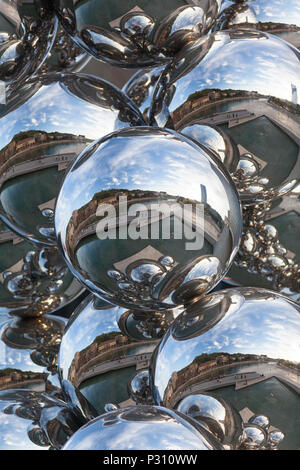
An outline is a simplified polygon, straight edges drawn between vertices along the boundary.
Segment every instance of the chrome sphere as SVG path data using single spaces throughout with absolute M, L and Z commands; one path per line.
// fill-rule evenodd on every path
M 300 48 L 300 8 L 298 0 L 277 0 L 275 3 L 268 0 L 225 0 L 222 4 L 221 10 L 215 26 L 215 30 L 225 30 L 233 28 L 241 28 L 254 29 L 274 34 L 298 48 Z
M 263 415 L 254 415 L 249 419 L 249 423 L 257 425 L 267 431 L 270 425 L 270 423 L 269 418 Z
M 191 140 L 171 130 L 145 127 L 120 130 L 96 142 L 80 155 L 66 176 L 57 200 L 55 222 L 59 244 L 74 275 L 95 294 L 118 305 L 139 310 L 163 310 L 174 307 L 201 296 L 214 287 L 227 271 L 237 251 L 241 230 L 241 215 L 239 201 L 234 184 L 222 163 Z M 82 186 L 82 181 L 93 174 L 88 187 Z
M 297 430 L 296 420 L 292 419 L 295 409 L 299 407 L 299 396 L 289 388 L 299 391 L 300 306 L 287 298 L 268 290 L 251 288 L 237 288 L 220 291 L 207 295 L 201 300 L 193 304 L 177 317 L 153 353 L 150 368 L 150 384 L 156 404 L 174 408 L 179 401 L 192 394 L 207 392 L 212 392 L 232 404 L 240 413 L 245 423 L 251 415 L 267 415 L 272 425 L 281 428 L 286 435 L 284 444 L 289 448 L 291 442 L 299 448 L 300 441 L 294 441 Z M 230 391 L 229 386 L 235 386 L 235 392 Z
M 162 3 L 157 0 L 152 0 L 151 2 L 128 0 L 124 3 L 117 0 L 94 0 L 88 3 L 80 4 L 74 0 L 58 0 L 56 4 L 56 11 L 62 25 L 76 44 L 98 59 L 124 67 L 138 67 L 158 64 L 165 62 L 184 46 L 194 41 L 209 30 L 214 23 L 219 10 L 220 0 L 192 0 L 188 6 L 186 0 L 169 0 Z
M 152 406 L 140 406 L 136 407 L 123 408 L 100 416 L 77 431 L 69 440 L 62 450 L 189 450 L 222 450 L 222 446 L 215 440 L 213 436 L 187 417 L 185 417 L 175 412 L 162 407 Z
M 128 390 L 130 398 L 137 404 L 140 405 L 145 404 L 145 405 L 149 404 L 153 404 L 153 399 L 149 383 L 149 370 L 142 370 L 133 375 L 129 380 L 128 385 Z
M 268 433 L 268 445 L 271 447 L 277 447 L 283 440 L 285 436 L 284 435 L 280 430 L 273 430 Z
M 78 389 L 97 410 L 96 416 L 103 413 L 105 405 L 112 401 L 116 404 L 128 399 L 127 382 L 132 373 L 124 379 L 109 380 L 105 374 L 114 371 L 119 372 L 125 367 L 142 366 L 147 367 L 153 350 L 158 342 L 179 312 L 175 311 L 168 311 L 163 315 L 155 314 L 151 315 L 141 312 L 137 314 L 123 308 L 110 305 L 106 302 L 89 295 L 77 308 L 71 317 L 66 327 L 62 340 L 59 352 L 58 367 L 63 391 L 69 403 L 79 402 L 76 396 Z M 86 381 L 95 383 L 90 387 L 85 385 Z
M 37 389 L 43 389 L 49 374 L 56 371 L 59 347 L 65 326 L 67 321 L 62 317 L 51 315 L 45 315 L 39 318 L 27 319 L 18 318 L 8 319 L 0 325 L 0 369 L 1 373 L 0 382 L 0 388 L 4 388 L 33 387 Z
M 232 405 L 231 405 L 223 399 L 212 394 L 199 393 L 186 396 L 176 406 L 176 410 L 185 415 L 186 415 L 204 425 L 223 445 L 227 446 L 231 449 L 236 449 L 239 445 L 239 440 L 243 433 L 243 427 L 242 418 Z
M 245 424 L 244 429 L 244 433 L 240 443 L 240 449 L 247 450 L 258 450 L 264 448 L 266 444 L 267 440 L 267 435 L 263 428 L 259 427 L 258 425 L 252 424 Z
M 84 290 L 83 286 L 73 276 L 67 267 L 57 247 L 38 247 L 21 238 L 3 226 L 0 230 L 0 313 L 7 316 L 12 315 L 23 317 L 35 317 L 54 312 L 77 298 Z
M 0 391 L 0 429 L 1 435 L 0 450 L 35 450 L 60 449 L 66 442 L 79 428 L 76 416 L 67 408 L 65 403 L 60 400 L 56 400 L 44 393 L 27 390 L 12 389 L 10 390 Z
M 198 124 L 213 124 L 228 133 L 237 145 L 242 160 L 235 175 L 235 179 L 242 202 L 249 204 L 273 199 L 289 192 L 300 182 L 299 157 L 300 136 L 299 127 L 300 105 L 300 68 L 299 53 L 297 49 L 274 36 L 254 30 L 234 30 L 214 33 L 200 39 L 165 68 L 158 81 L 153 97 L 152 107 L 150 113 L 150 124 L 177 130 L 187 126 L 196 119 Z
M 34 0 L 30 2 L 23 0 L 0 0 L 0 103 L 5 103 L 11 91 L 36 72 L 43 63 L 54 41 L 57 29 L 57 22 L 50 2 L 46 0 Z
M 67 169 L 81 151 L 95 139 L 105 135 L 114 130 L 132 125 L 140 125 L 144 122 L 141 115 L 129 99 L 118 89 L 101 79 L 85 75 L 67 74 L 51 74 L 33 78 L 11 95 L 6 104 L 0 105 L 0 125 L 1 129 L 0 144 L 0 218 L 13 230 L 22 236 L 38 243 L 52 245 L 56 243 L 53 222 L 53 213 L 56 197 Z

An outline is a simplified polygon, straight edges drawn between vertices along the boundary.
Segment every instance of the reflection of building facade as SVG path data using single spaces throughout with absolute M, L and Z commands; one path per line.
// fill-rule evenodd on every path
M 36 373 L 28 371 L 22 371 L 10 369 L 5 369 L 0 372 L 0 390 L 12 388 L 19 386 L 25 382 L 27 383 L 40 382 L 44 382 L 47 376 L 47 373 Z

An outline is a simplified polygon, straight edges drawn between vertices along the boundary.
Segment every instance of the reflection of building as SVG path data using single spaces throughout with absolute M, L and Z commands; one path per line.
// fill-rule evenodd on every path
M 291 83 L 292 93 L 292 102 L 295 106 L 296 105 L 298 104 L 297 87 L 296 85 L 292 84 Z
M 7 368 L 9 369 L 4 369 L 0 371 L 0 390 L 12 388 L 19 386 L 25 383 L 42 382 L 46 380 L 47 374 L 45 373 L 38 373 L 27 371 L 21 371 Z

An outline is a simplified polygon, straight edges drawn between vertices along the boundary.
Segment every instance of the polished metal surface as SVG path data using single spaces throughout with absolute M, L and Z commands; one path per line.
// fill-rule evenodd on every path
M 150 124 L 177 130 L 190 125 L 196 119 L 198 124 L 210 124 L 217 126 L 230 135 L 238 147 L 241 157 L 241 161 L 234 177 L 242 202 L 249 204 L 269 200 L 287 193 L 297 185 L 300 175 L 299 159 L 300 137 L 299 127 L 300 117 L 300 73 L 299 50 L 276 37 L 260 31 L 234 29 L 208 35 L 187 48 L 164 70 L 159 79 L 153 97 L 152 108 L 150 112 Z
M 120 409 L 100 416 L 83 427 L 72 436 L 62 450 L 189 450 L 222 450 L 222 446 L 218 442 L 212 435 L 194 421 L 175 412 L 162 407 L 154 406 L 140 406 Z
M 59 352 L 58 367 L 63 391 L 69 404 L 78 402 L 76 395 L 81 384 L 85 381 L 94 377 L 98 377 L 111 371 L 120 370 L 125 367 L 138 366 L 148 364 L 153 350 L 155 346 L 179 312 L 173 311 L 164 312 L 164 315 L 155 314 L 151 315 L 141 312 L 137 314 L 123 308 L 110 305 L 105 302 L 90 295 L 79 305 L 71 317 L 66 327 L 62 340 Z M 107 388 L 113 386 L 108 383 Z M 92 410 L 89 415 L 93 414 Z
M 232 405 L 231 405 L 222 398 L 215 396 L 211 393 L 207 394 L 203 393 L 189 395 L 182 399 L 176 406 L 176 410 L 185 415 L 186 415 L 204 425 L 223 445 L 227 446 L 231 449 L 237 449 L 240 444 L 240 439 L 243 433 L 243 427 L 242 418 Z
M 73 276 L 67 267 L 57 247 L 38 247 L 19 237 L 2 225 L 0 229 L 0 313 L 6 316 L 15 315 L 22 317 L 36 317 L 46 314 L 52 313 L 65 306 L 78 297 L 84 290 L 83 286 Z
M 61 72 L 79 72 L 87 65 L 91 58 L 91 56 L 78 47 L 61 27 L 59 27 L 56 36 L 54 43 L 41 70 L 42 73 Z
M 299 234 L 299 191 L 284 196 L 269 203 L 258 204 L 254 206 L 244 208 L 243 215 L 243 232 L 239 251 L 231 268 L 223 280 L 232 285 L 243 285 L 268 288 L 286 295 L 292 299 L 299 302 L 300 298 L 299 267 L 300 257 Z
M 0 391 L 0 429 L 1 435 L 0 446 L 0 450 L 46 450 L 50 448 L 59 450 L 66 442 L 80 427 L 75 416 L 67 407 L 65 403 L 60 400 L 56 400 L 46 394 L 28 390 L 20 390 L 15 389 L 11 390 Z
M 276 35 L 300 49 L 300 6 L 298 0 L 278 0 L 271 2 L 268 0 L 223 0 L 222 7 L 214 29 L 217 30 L 225 30 L 235 28 L 241 28 L 254 29 Z
M 171 130 L 155 128 L 141 127 L 118 131 L 96 142 L 80 155 L 66 176 L 57 200 L 55 220 L 58 241 L 68 265 L 76 277 L 95 294 L 119 305 L 133 309 L 158 311 L 177 306 L 203 295 L 217 284 L 227 271 L 237 251 L 241 229 L 241 216 L 239 200 L 232 180 L 220 161 L 191 140 Z M 89 174 L 93 175 L 87 188 L 81 184 Z M 106 210 L 109 216 L 104 217 Z
M 249 423 L 257 425 L 267 431 L 270 425 L 270 422 L 268 417 L 263 415 L 254 415 L 249 419 Z
M 0 328 L 0 389 L 27 387 L 38 390 L 44 390 L 47 377 L 53 373 L 57 372 L 57 363 L 59 347 L 62 336 L 66 323 L 66 319 L 52 315 L 45 315 L 39 318 L 28 318 L 24 319 L 16 317 L 7 320 L 1 323 Z
M 266 382 L 271 392 L 278 380 L 296 392 L 295 401 L 299 400 L 300 382 L 299 377 L 299 364 L 300 306 L 285 297 L 268 290 L 251 288 L 236 288 L 216 292 L 193 304 L 177 317 L 152 355 L 150 370 L 150 383 L 155 402 L 172 408 L 183 398 L 195 393 L 214 391 L 230 386 L 235 386 L 235 396 L 238 401 L 239 389 L 241 394 L 248 386 L 252 391 L 260 384 Z M 266 414 L 262 411 L 269 406 L 269 394 L 265 392 L 257 392 L 259 397 L 256 401 L 255 408 L 247 412 L 253 414 Z M 285 413 L 285 395 L 276 394 L 276 413 Z M 269 421 L 274 425 L 274 417 L 268 412 Z M 287 416 L 286 427 L 290 424 L 292 416 Z M 295 408 L 299 409 L 299 403 Z
M 34 74 L 41 66 L 50 50 L 56 35 L 57 28 L 57 24 L 51 3 L 46 0 L 34 0 L 30 2 L 23 0 L 0 0 L 0 82 L 1 86 L 0 95 L 0 102 L 3 103 L 14 88 L 21 84 L 24 80 Z
M 128 383 L 128 390 L 130 398 L 138 405 L 150 405 L 154 403 L 154 401 L 151 392 L 149 381 L 149 370 L 142 370 L 133 375 L 130 379 Z
M 36 243 L 51 245 L 56 244 L 53 223 L 55 200 L 67 169 L 81 151 L 95 139 L 105 135 L 114 130 L 132 125 L 140 125 L 144 122 L 141 115 L 129 99 L 118 89 L 99 78 L 78 74 L 53 74 L 32 78 L 22 87 L 12 94 L 6 104 L 0 104 L 0 217 L 12 230 Z
M 264 448 L 267 442 L 267 435 L 263 428 L 259 427 L 258 425 L 252 424 L 245 424 L 243 437 L 241 439 L 240 450 L 259 450 Z
M 124 67 L 139 67 L 164 63 L 184 46 L 193 42 L 213 26 L 219 10 L 220 0 L 167 0 L 163 2 L 156 0 L 147 1 L 143 0 L 128 0 L 124 3 L 117 0 L 89 0 L 82 3 L 72 0 L 56 0 L 55 6 L 58 17 L 66 31 L 78 45 L 98 59 Z

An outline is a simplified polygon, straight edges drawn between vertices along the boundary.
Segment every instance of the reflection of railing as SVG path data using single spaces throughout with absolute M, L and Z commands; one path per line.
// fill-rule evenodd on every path
M 33 160 L 22 163 L 17 164 L 13 166 L 3 173 L 0 178 L 0 185 L 12 178 L 28 173 L 41 170 L 42 169 L 60 165 L 61 164 L 68 164 L 74 161 L 77 155 L 76 153 L 65 153 L 67 154 L 50 155 L 42 156 Z

